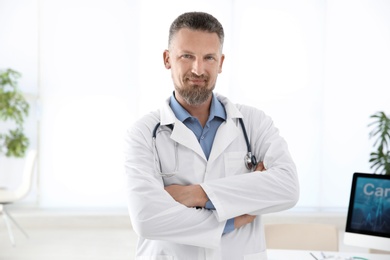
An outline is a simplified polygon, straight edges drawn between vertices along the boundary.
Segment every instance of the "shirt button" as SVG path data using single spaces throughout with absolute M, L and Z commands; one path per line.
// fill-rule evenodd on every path
M 202 141 L 205 137 L 203 136 L 201 137 Z

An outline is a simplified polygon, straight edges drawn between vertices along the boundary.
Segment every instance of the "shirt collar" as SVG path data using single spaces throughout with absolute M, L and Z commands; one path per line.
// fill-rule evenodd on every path
M 209 119 L 208 121 L 213 119 L 214 117 L 218 117 L 224 120 L 226 120 L 226 112 L 223 105 L 222 104 L 213 93 L 212 95 L 212 100 L 210 108 L 210 114 Z M 183 122 L 190 117 L 192 117 L 178 102 L 175 97 L 173 92 L 172 96 L 170 98 L 170 106 L 172 110 L 179 121 Z

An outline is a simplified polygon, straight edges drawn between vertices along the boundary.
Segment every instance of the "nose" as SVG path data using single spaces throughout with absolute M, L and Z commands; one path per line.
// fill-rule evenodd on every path
M 194 60 L 194 61 L 192 65 L 192 71 L 190 71 L 196 75 L 200 76 L 204 74 L 204 63 L 202 59 L 198 59 Z

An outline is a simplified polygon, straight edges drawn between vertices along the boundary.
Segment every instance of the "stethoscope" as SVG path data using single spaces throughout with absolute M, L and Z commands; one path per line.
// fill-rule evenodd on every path
M 162 173 L 161 168 L 161 163 L 159 159 L 159 156 L 156 143 L 157 131 L 160 126 L 160 123 L 157 123 L 153 131 L 152 135 L 153 149 L 153 153 L 155 164 L 156 169 L 159 174 L 166 177 L 171 177 L 178 173 L 178 152 L 177 148 L 178 144 L 177 142 L 174 143 L 175 155 L 175 167 L 172 173 Z M 256 155 L 253 155 L 251 151 L 251 147 L 244 123 L 243 122 L 242 118 L 239 118 L 239 121 L 242 128 L 245 140 L 247 147 L 247 153 L 244 158 L 244 162 L 247 169 L 252 171 L 256 168 L 257 164 L 257 160 L 255 156 Z M 173 130 L 173 124 L 168 124 L 170 125 L 166 125 L 172 132 Z

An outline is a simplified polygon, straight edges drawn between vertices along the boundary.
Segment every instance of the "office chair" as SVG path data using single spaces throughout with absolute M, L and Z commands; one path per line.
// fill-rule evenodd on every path
M 0 214 L 2 215 L 7 228 L 9 237 L 13 246 L 15 245 L 14 238 L 11 227 L 10 221 L 28 238 L 27 234 L 11 216 L 6 209 L 5 205 L 13 203 L 25 197 L 31 189 L 33 177 L 35 163 L 36 163 L 37 154 L 37 150 L 30 150 L 26 157 L 22 179 L 21 184 L 14 190 L 0 189 Z
M 265 236 L 267 249 L 279 249 L 302 250 L 329 251 L 339 251 L 339 245 L 338 237 L 339 233 L 338 230 L 334 225 L 320 224 L 295 224 L 265 224 Z

